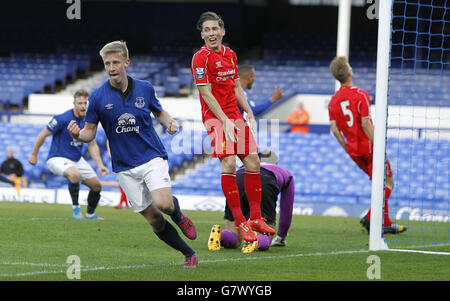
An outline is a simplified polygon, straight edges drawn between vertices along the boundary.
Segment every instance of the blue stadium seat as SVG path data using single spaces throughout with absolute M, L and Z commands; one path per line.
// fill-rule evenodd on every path
M 177 97 L 179 96 L 179 90 L 181 85 L 178 77 L 176 76 L 167 76 L 164 81 L 164 86 L 166 95 L 169 94 L 169 95 L 173 95 Z

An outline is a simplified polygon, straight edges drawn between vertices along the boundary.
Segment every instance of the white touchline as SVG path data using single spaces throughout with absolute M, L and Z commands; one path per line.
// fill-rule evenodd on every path
M 370 252 L 367 250 L 359 250 L 357 251 L 335 251 L 326 253 L 318 252 L 320 253 L 300 254 L 294 254 L 278 256 L 265 256 L 249 257 L 247 256 L 238 258 L 234 258 L 207 260 L 199 260 L 199 264 L 212 263 L 225 262 L 236 261 L 259 260 L 269 259 L 276 258 L 278 259 L 296 257 L 321 256 L 333 255 L 348 254 Z M 178 265 L 181 263 L 175 262 L 171 263 L 151 264 L 131 265 L 112 267 L 107 267 L 101 266 L 95 267 L 81 266 L 80 272 L 107 270 L 137 269 L 144 268 L 162 266 L 171 266 Z M 0 274 L 0 277 L 13 277 L 30 276 L 42 274 L 53 274 L 66 273 L 66 269 L 62 270 L 48 270 L 32 272 L 12 274 Z M 32 266 L 63 267 L 68 267 L 68 265 L 54 265 L 26 263 L 10 263 L 4 262 L 1 264 L 20 264 Z
M 256 260 L 275 259 L 298 257 L 326 256 L 333 255 L 341 255 L 363 253 L 367 253 L 372 251 L 365 249 L 356 250 L 324 252 L 320 252 L 305 254 L 293 254 L 278 256 L 261 256 L 253 257 L 247 256 L 236 258 L 228 258 L 208 260 L 199 260 L 199 264 L 203 264 L 223 262 Z M 163 266 L 170 266 L 179 265 L 179 262 L 174 262 L 172 263 L 149 264 L 129 265 L 112 267 L 96 266 L 98 267 L 81 266 L 81 272 L 108 270 L 138 269 L 143 268 Z M 10 274 L 0 274 L 0 277 L 11 277 L 30 276 L 42 274 L 53 274 L 66 273 L 66 269 L 62 270 L 54 270 L 46 271 L 48 270 L 24 273 Z M 19 262 L 2 262 L 1 265 L 25 265 L 32 266 L 55 267 L 67 267 L 70 265 L 64 264 L 59 265 L 53 264 Z M 425 254 L 444 255 L 450 255 L 449 253 L 431 252 L 409 250 L 389 249 L 385 251 L 414 252 Z

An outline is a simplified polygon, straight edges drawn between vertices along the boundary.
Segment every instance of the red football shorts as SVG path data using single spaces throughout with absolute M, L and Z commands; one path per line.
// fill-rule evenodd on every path
M 371 153 L 366 155 L 360 156 L 350 156 L 355 163 L 369 176 L 370 180 L 372 180 L 372 174 L 373 158 L 373 154 Z M 389 160 L 387 159 L 386 158 L 386 162 L 385 175 L 391 177 L 393 176 L 392 171 Z
M 214 116 L 206 116 L 203 122 L 207 131 L 209 137 L 211 141 L 212 149 L 212 156 L 217 157 L 221 160 L 228 156 L 237 156 L 242 160 L 248 155 L 252 153 L 257 153 L 257 147 L 255 139 L 247 123 L 239 111 L 237 109 L 233 112 L 225 112 L 229 119 L 235 123 L 239 130 L 236 130 L 238 138 L 238 142 L 227 141 L 222 127 L 222 123 Z

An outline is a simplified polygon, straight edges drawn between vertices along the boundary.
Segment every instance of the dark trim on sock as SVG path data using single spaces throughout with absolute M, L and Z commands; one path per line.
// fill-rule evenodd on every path
M 88 204 L 87 209 L 87 213 L 89 214 L 93 214 L 99 202 L 100 198 L 100 192 L 102 191 L 96 191 L 90 190 L 88 195 L 87 202 Z
M 171 196 L 173 197 L 174 209 L 174 210 L 170 215 L 170 216 L 173 222 L 174 222 L 177 224 L 181 222 L 181 212 L 178 200 L 175 196 Z
M 79 201 L 78 203 L 79 195 L 79 191 L 80 185 L 78 182 L 76 183 L 69 182 L 68 187 L 69 191 L 72 201 L 73 206 L 79 206 Z
M 194 255 L 195 251 L 191 248 L 187 245 L 187 244 L 179 235 L 177 231 L 172 225 L 172 224 L 165 220 L 165 225 L 164 229 L 160 232 L 155 232 L 155 233 L 158 237 L 158 238 L 176 250 L 180 251 L 183 255 L 188 256 Z

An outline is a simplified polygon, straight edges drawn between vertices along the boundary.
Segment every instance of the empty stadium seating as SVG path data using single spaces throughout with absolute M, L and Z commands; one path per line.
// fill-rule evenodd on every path
M 279 48 L 267 48 L 263 59 L 245 61 L 255 67 L 257 80 L 248 95 L 256 104 L 265 100 L 270 95 L 275 85 L 282 87 L 286 98 L 298 94 L 333 94 L 335 82 L 328 68 L 330 53 L 329 49 L 314 50 L 317 45 L 308 50 L 301 48 L 287 51 Z M 92 59 L 87 55 L 50 54 L 14 53 L 7 57 L 0 57 L 0 101 L 7 112 L 11 105 L 16 105 L 22 113 L 24 100 L 30 93 L 38 93 L 46 91 L 53 92 L 57 82 L 64 88 L 68 79 L 75 79 L 77 71 L 88 72 Z M 420 70 L 393 68 L 391 72 L 389 105 L 407 105 L 450 106 L 449 84 L 450 78 L 450 70 Z M 132 56 L 132 63 L 127 70 L 130 76 L 149 81 L 154 85 L 159 97 L 170 96 L 179 97 L 180 87 L 188 87 L 191 92 L 193 80 L 186 57 L 187 51 L 183 55 L 173 50 L 164 49 L 164 51 L 155 50 L 155 56 Z M 364 54 L 352 62 L 356 85 L 368 91 L 374 102 L 375 98 L 375 78 L 376 68 L 369 60 L 363 61 Z M 104 72 L 102 75 L 92 78 L 82 88 L 91 91 L 108 79 Z M 76 92 L 73 88 L 70 93 Z
M 67 83 L 67 79 L 76 80 L 77 71 L 88 71 L 90 67 L 90 58 L 85 55 L 51 54 L 25 53 L 14 53 L 10 56 L 6 57 L 0 57 L 0 101 L 8 112 L 10 105 L 17 105 L 21 113 L 23 109 L 23 100 L 30 94 L 44 92 L 46 88 L 49 92 L 53 92 L 57 83 L 64 87 Z
M 252 89 L 248 91 L 248 97 L 258 103 L 266 99 L 271 95 L 274 86 L 278 86 L 284 89 L 286 97 L 292 96 L 296 94 L 334 94 L 335 81 L 330 72 L 328 66 L 321 66 L 320 63 L 308 62 L 303 61 L 255 60 L 249 60 L 246 62 L 255 66 L 256 80 Z M 389 105 L 450 106 L 450 87 L 448 84 L 450 81 L 450 71 L 430 71 L 426 74 L 414 74 L 414 70 L 409 70 L 391 69 Z M 375 99 L 376 75 L 376 67 L 353 67 L 353 71 L 355 75 L 354 84 L 368 91 L 372 98 L 373 103 Z
M 367 175 L 353 162 L 339 145 L 334 137 L 328 134 L 318 134 L 280 133 L 279 140 L 279 164 L 288 168 L 294 176 L 295 182 L 295 202 L 339 202 L 349 204 L 356 203 L 369 205 L 371 196 L 371 183 Z M 391 197 L 391 205 L 403 205 L 418 202 L 422 208 L 434 208 L 438 206 L 448 206 L 450 186 L 449 180 L 450 160 L 450 140 L 402 139 L 388 138 L 388 145 L 387 154 L 392 167 L 396 184 Z M 173 193 L 179 193 L 222 196 L 220 183 L 221 167 L 219 160 L 211 159 L 203 165 L 183 176 L 177 178 L 173 185 Z

